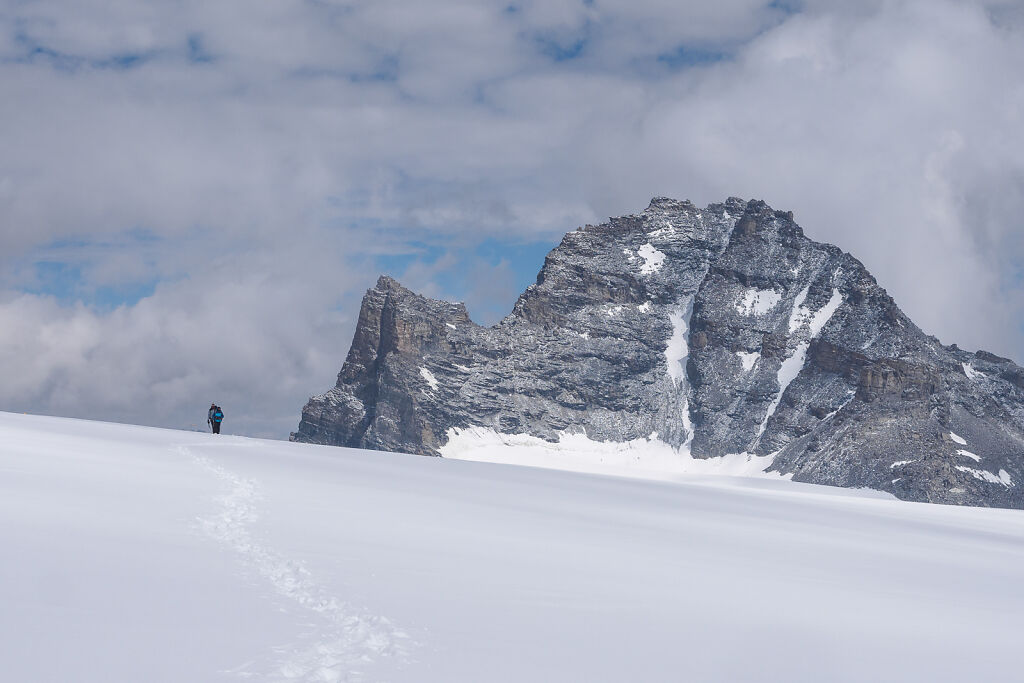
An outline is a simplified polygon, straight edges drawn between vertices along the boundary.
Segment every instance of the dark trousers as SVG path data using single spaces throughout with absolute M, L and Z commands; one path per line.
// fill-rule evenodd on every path
M 219 434 L 220 432 L 221 423 L 219 422 L 213 421 L 212 424 L 212 429 L 214 434 Z

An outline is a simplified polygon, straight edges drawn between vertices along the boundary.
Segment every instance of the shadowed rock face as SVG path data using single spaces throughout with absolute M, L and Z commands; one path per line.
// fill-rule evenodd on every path
M 905 316 L 859 261 L 833 246 L 806 239 L 790 213 L 735 198 L 700 209 L 689 203 L 657 197 L 643 213 L 568 232 L 509 316 L 492 328 L 473 324 L 463 305 L 425 299 L 384 276 L 365 296 L 352 346 L 334 389 L 309 400 L 292 440 L 431 455 L 447 442 L 449 428 L 482 427 L 555 441 L 561 431 L 581 431 L 594 440 L 628 441 L 651 435 L 702 458 L 734 453 L 777 454 L 771 469 L 805 482 L 885 490 L 908 500 L 1024 508 L 1024 368 L 984 351 L 971 354 L 926 335 Z

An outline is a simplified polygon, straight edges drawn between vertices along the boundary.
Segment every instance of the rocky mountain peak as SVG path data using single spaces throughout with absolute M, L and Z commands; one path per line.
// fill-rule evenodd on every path
M 378 278 L 375 289 L 384 292 L 399 294 L 406 294 L 415 296 L 415 293 L 401 285 L 399 281 L 388 275 L 382 273 Z
M 555 442 L 567 433 L 583 434 L 589 440 L 629 443 L 656 440 L 688 459 L 742 455 L 771 462 L 769 469 L 801 481 L 876 488 L 910 500 L 1022 507 L 1024 471 L 1024 371 L 1007 359 L 945 347 L 911 322 L 857 259 L 835 247 L 808 239 L 790 212 L 735 197 L 700 209 L 689 202 L 657 196 L 643 212 L 569 232 L 547 257 L 536 281 L 519 298 L 511 314 L 492 328 L 473 324 L 464 306 L 421 297 L 384 275 L 364 298 L 352 346 L 334 388 L 307 403 L 294 440 L 435 455 L 470 428 Z

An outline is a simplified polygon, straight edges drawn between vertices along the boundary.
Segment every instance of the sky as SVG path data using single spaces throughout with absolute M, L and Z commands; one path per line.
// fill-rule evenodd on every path
M 296 427 L 304 400 L 331 387 L 349 347 L 362 294 L 383 271 L 425 295 L 465 301 L 474 320 L 490 325 L 506 314 L 565 231 L 642 210 L 653 196 L 665 195 L 705 205 L 735 195 L 792 211 L 808 236 L 854 253 L 924 331 L 971 350 L 983 348 L 1024 363 L 1024 6 L 1015 0 L 699 1 L 683 0 L 474 0 L 262 1 L 0 0 L 0 409 L 181 428 L 202 428 L 210 401 L 225 407 L 225 431 L 283 439 Z

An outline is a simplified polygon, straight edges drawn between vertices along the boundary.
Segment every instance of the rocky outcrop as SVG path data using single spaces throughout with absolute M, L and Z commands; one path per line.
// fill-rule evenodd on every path
M 775 456 L 771 468 L 805 482 L 880 489 L 909 500 L 1024 508 L 1024 381 L 1024 371 L 1006 358 L 942 345 L 907 318 L 857 259 L 833 246 L 808 240 L 789 212 L 775 211 L 762 202 L 734 199 L 700 209 L 688 202 L 656 197 L 644 212 L 569 232 L 547 258 L 535 284 L 523 292 L 511 314 L 492 328 L 473 324 L 463 305 L 425 299 L 385 276 L 365 296 L 350 352 L 334 388 L 308 402 L 294 440 L 436 456 L 454 428 L 480 427 L 555 441 L 563 431 L 582 432 L 595 441 L 628 441 L 652 436 L 700 459 L 738 453 Z

